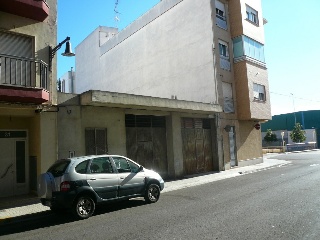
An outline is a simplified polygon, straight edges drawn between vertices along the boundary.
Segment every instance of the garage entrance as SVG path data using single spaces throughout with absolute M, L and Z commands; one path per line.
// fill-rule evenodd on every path
M 192 174 L 208 172 L 213 170 L 213 164 L 212 143 L 211 132 L 210 119 L 201 119 L 183 118 L 181 123 L 182 129 L 183 153 L 185 174 L 188 175 Z
M 166 132 L 166 121 L 165 117 L 160 116 L 140 115 L 133 115 L 129 114 L 125 116 L 126 132 L 126 144 L 127 156 L 133 160 L 147 168 L 152 169 L 158 172 L 164 178 L 166 178 L 168 173 L 167 155 Z

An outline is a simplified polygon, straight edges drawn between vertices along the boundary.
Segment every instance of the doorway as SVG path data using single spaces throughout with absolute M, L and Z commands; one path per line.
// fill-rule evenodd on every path
M 228 133 L 229 139 L 230 156 L 230 166 L 233 167 L 237 166 L 236 156 L 236 152 L 235 135 L 235 128 L 236 127 L 232 126 L 231 125 L 230 130 Z
M 28 179 L 28 173 L 27 150 L 27 135 L 26 131 L 0 131 L 0 163 L 2 167 L 0 169 L 0 197 L 6 197 L 18 195 L 27 194 L 29 190 Z M 21 136 L 26 136 L 24 137 L 18 137 Z

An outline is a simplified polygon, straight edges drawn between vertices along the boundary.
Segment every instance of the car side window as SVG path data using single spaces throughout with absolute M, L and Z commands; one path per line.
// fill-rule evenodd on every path
M 131 172 L 137 173 L 139 169 L 139 165 L 136 164 L 131 161 L 128 161 L 131 169 Z
M 92 159 L 90 166 L 90 173 L 112 173 L 114 172 L 109 157 L 100 157 Z
M 87 169 L 89 162 L 89 160 L 85 160 L 87 161 L 84 161 L 80 163 L 75 167 L 75 171 L 78 173 L 83 174 L 87 173 Z
M 127 172 L 131 172 L 131 170 L 130 166 L 125 158 L 119 157 L 113 157 L 113 159 L 115 163 L 115 165 L 119 173 Z

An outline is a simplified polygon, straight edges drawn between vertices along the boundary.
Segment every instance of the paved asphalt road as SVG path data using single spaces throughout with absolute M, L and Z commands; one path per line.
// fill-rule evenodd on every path
M 31 221 L 6 226 L 6 229 L 0 229 L 0 239 L 154 239 L 273 239 L 320 239 L 320 151 L 307 153 L 298 153 L 275 156 L 279 159 L 291 161 L 291 163 L 263 171 L 255 172 L 237 177 L 218 181 L 207 184 L 169 192 L 162 194 L 158 203 L 146 205 L 142 199 L 131 200 L 124 204 L 119 205 L 109 205 L 99 208 L 96 215 L 86 220 L 75 221 L 69 214 L 44 216 Z

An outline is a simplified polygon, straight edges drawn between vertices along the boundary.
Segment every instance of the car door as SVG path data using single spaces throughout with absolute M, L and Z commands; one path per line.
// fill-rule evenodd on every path
M 144 193 L 145 183 L 145 174 L 143 171 L 139 171 L 139 165 L 136 164 L 128 159 L 124 157 L 118 156 L 113 156 L 112 158 L 116 167 L 118 172 L 119 182 L 119 197 L 123 197 L 130 196 L 140 195 Z
M 105 199 L 113 199 L 118 197 L 118 189 L 119 179 L 112 165 L 109 157 L 97 157 L 92 159 L 90 163 L 89 170 L 87 174 L 87 181 L 89 185 L 90 185 L 100 198 Z

